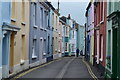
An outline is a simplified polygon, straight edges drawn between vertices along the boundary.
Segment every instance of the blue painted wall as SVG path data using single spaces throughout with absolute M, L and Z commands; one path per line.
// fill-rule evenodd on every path
M 9 0 L 9 2 L 2 2 L 2 1 L 0 2 L 0 57 L 2 57 L 2 54 L 3 52 L 2 52 L 2 38 L 3 38 L 2 25 L 3 25 L 3 22 L 10 23 L 10 20 L 11 19 L 10 16 L 11 16 L 11 12 L 10 12 L 11 11 L 11 2 L 10 2 L 11 0 Z M 2 64 L 2 60 L 0 60 L 0 68 Z M 6 54 L 3 54 L 3 56 L 5 56 Z M 6 59 L 6 61 L 8 61 L 8 59 Z M 5 60 L 4 57 L 3 60 Z M 0 59 L 2 59 L 2 58 L 0 58 Z M 7 65 L 8 63 L 6 63 Z M 6 49 L 7 50 L 7 49 Z
M 1 24 L 2 20 L 2 4 L 0 0 L 0 67 L 2 67 L 2 22 Z M 1 72 L 0 71 L 0 73 L 1 73 Z
M 9 2 L 4 2 L 2 3 L 2 24 L 3 22 L 9 23 L 10 24 L 10 21 L 11 21 L 11 3 L 10 0 L 9 0 Z M 3 56 L 2 58 L 4 59 L 2 61 L 4 62 L 2 63 L 3 65 L 8 65 L 8 61 L 9 61 L 8 59 L 9 59 L 8 56 L 9 56 L 9 49 L 6 49 L 5 50 L 3 49 L 3 52 L 2 53 L 5 53 L 2 55 Z M 7 48 L 7 46 L 9 46 L 9 32 L 6 34 L 6 39 L 3 40 L 6 40 L 6 42 L 5 43 L 3 42 L 3 46 L 5 48 L 6 47 Z M 8 42 L 7 44 L 6 42 Z M 2 32 L 3 33 L 3 32 Z M 8 41 L 7 41 L 8 40 Z M 5 54 L 6 53 L 6 54 Z
M 49 61 L 53 59 L 53 51 L 52 47 L 53 45 L 52 40 L 53 34 L 52 25 L 53 27 L 52 22 L 52 13 L 53 13 L 55 12 L 51 9 L 49 9 L 49 13 L 48 16 L 49 14 L 48 19 L 49 23 L 48 21 L 47 31 L 48 29 L 47 34 L 47 44 L 48 42 L 47 49 L 47 61 Z M 49 40 L 48 38 L 49 35 Z
M 9 44 L 10 32 L 8 31 L 4 32 L 2 29 L 3 22 L 10 24 L 11 22 L 10 23 L 11 19 L 11 0 L 7 0 L 7 2 L 4 2 L 4 0 L 1 0 L 0 5 L 0 73 L 1 75 L 2 73 L 2 77 L 0 74 L 0 79 L 1 77 L 5 78 L 8 77 L 9 70 L 8 65 L 9 67 Z M 1 66 L 3 69 L 2 70 L 4 71 L 1 71 Z
M 83 56 L 85 53 L 85 38 L 84 40 L 85 34 L 84 35 L 85 31 L 85 27 L 80 25 L 78 26 L 77 35 L 77 46 L 81 52 L 82 49 L 83 52 Z
M 43 56 L 43 53 L 47 53 L 47 43 L 48 45 L 47 41 L 47 37 L 48 33 L 47 34 L 48 20 L 48 14 L 45 20 L 45 11 L 48 11 L 48 9 L 47 9 L 42 5 L 38 2 L 36 4 L 36 17 L 37 15 L 36 21 L 36 25 L 35 23 L 34 8 L 34 4 L 32 1 L 30 4 L 30 32 L 29 36 L 30 34 L 29 39 L 29 57 L 30 65 L 32 63 L 39 62 L 37 61 L 42 62 L 40 61 L 48 56 L 46 55 L 47 56 Z M 36 46 L 35 53 L 36 51 L 35 55 L 36 57 L 34 60 L 32 57 L 33 50 L 32 52 L 33 44 L 33 39 L 36 39 L 36 45 L 35 48 Z M 42 11 L 43 9 L 43 16 L 42 15 L 41 17 Z M 43 23 L 42 21 L 42 17 L 43 17 Z M 42 42 L 43 40 L 43 44 Z

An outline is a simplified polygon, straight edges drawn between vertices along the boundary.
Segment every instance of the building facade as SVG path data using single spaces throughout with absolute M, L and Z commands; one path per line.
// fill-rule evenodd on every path
M 91 1 L 88 6 L 87 9 L 88 13 L 87 18 L 87 20 L 89 20 L 87 25 L 89 28 L 89 34 L 90 42 L 88 43 L 90 43 L 89 47 L 91 48 L 89 48 L 90 52 L 89 50 L 90 54 L 90 63 L 93 64 L 94 50 L 94 3 L 95 2 Z
M 64 43 L 64 52 L 63 56 L 69 56 L 69 47 L 70 49 L 69 45 L 70 47 L 69 41 L 70 37 L 69 39 L 70 35 L 69 36 L 70 32 L 69 19 L 67 17 L 63 16 L 60 18 L 64 23 L 65 21 L 65 26 L 63 27 L 64 35 L 63 39 Z
M 63 36 L 63 24 L 61 20 L 59 20 L 59 30 L 58 28 L 59 32 L 59 44 L 58 42 L 59 45 L 58 50 L 60 51 L 58 51 L 60 55 L 58 56 L 61 57 L 62 57 L 63 49 L 63 38 L 62 40 Z
M 85 13 L 86 19 L 86 28 L 85 26 L 86 36 L 85 35 L 86 40 L 85 42 L 86 44 L 86 52 L 85 56 L 86 60 L 88 60 L 89 62 L 90 58 L 90 8 L 89 10 L 90 2 L 87 8 L 86 15 Z
M 101 2 L 103 1 L 99 2 L 95 2 L 94 5 L 95 6 L 94 9 L 95 10 L 94 13 L 95 11 L 94 16 L 95 25 L 94 23 L 95 28 L 94 39 L 95 40 L 94 43 L 95 41 L 94 46 L 94 65 L 98 66 L 98 67 L 100 71 L 101 75 L 104 75 L 105 70 L 105 66 L 106 60 L 105 61 L 106 57 L 106 18 L 107 14 L 106 16 L 107 6 L 107 2 Z
M 113 79 L 118 78 L 119 80 L 120 76 L 120 54 L 119 55 L 120 51 L 120 36 L 119 38 L 120 32 L 120 2 L 108 2 L 107 5 L 107 45 L 106 49 L 107 47 L 106 54 L 106 77 L 109 78 L 115 78 Z
M 0 79 L 3 78 L 8 78 L 9 77 L 9 73 L 10 65 L 9 67 L 10 64 L 9 59 L 10 59 L 9 55 L 10 57 L 10 51 L 12 50 L 10 50 L 11 34 L 13 33 L 17 33 L 18 30 L 19 32 L 20 28 L 16 28 L 18 27 L 14 25 L 11 25 L 11 1 L 10 0 L 7 2 L 5 2 L 1 0 L 0 3 L 0 12 L 1 10 L 0 18 L 1 16 L 0 20 L 1 24 L 0 22 L 0 58 L 1 56 L 0 60 L 1 58 L 0 62 L 1 60 L 0 65 Z
M 60 56 L 64 56 L 65 48 L 64 43 L 65 43 L 64 39 L 65 35 L 65 31 L 64 28 L 66 24 L 65 23 L 61 18 L 59 21 L 59 23 L 61 26 L 61 31 L 62 35 L 61 33 L 62 41 L 62 52 L 61 50 L 62 55 Z
M 48 41 L 48 37 L 50 41 L 50 34 L 48 32 L 50 26 L 48 26 L 48 24 L 49 20 L 48 22 L 49 14 L 49 9 L 48 5 L 44 2 L 34 1 L 35 2 L 31 2 L 30 5 L 30 17 L 31 15 L 30 20 L 30 35 L 29 33 L 30 38 L 28 39 L 30 39 L 29 44 L 29 60 L 30 60 L 29 62 L 31 67 L 39 65 L 46 62 L 48 54 L 50 54 L 47 52 L 50 52 L 46 49 L 48 49 L 47 46 L 49 42 Z
M 85 27 L 76 23 L 77 31 L 77 47 L 81 52 L 82 50 L 81 55 L 83 55 L 84 57 L 85 53 L 85 33 L 84 35 L 85 31 Z
M 59 30 L 58 32 L 59 26 L 59 15 L 60 15 L 57 10 L 54 10 L 54 13 L 52 15 L 52 21 L 53 27 L 52 25 L 53 31 L 53 41 L 52 39 L 53 43 L 53 59 L 55 59 L 59 58 L 59 55 L 61 55 L 58 50 L 59 36 Z
M 69 20 L 70 26 L 70 32 L 69 37 L 70 35 L 69 40 L 69 55 L 71 56 L 76 55 L 77 43 L 77 31 L 75 23 L 77 23 L 72 19 Z
M 49 6 L 48 17 L 48 21 L 47 34 L 47 62 L 53 60 L 53 56 L 52 45 L 53 45 L 52 40 L 53 35 L 52 26 L 52 14 L 54 11 L 53 12 L 54 7 L 50 4 L 52 3 L 47 2 L 45 3 Z
M 9 74 L 12 75 L 24 70 L 28 68 L 29 68 L 29 59 L 28 55 L 30 54 L 28 54 L 29 48 L 28 46 L 29 42 L 29 15 L 30 17 L 29 12 L 29 0 L 25 0 L 24 2 L 24 0 L 20 2 L 16 2 L 15 0 L 12 0 L 12 11 L 11 20 L 11 24 L 19 27 L 20 28 L 22 29 L 15 35 L 15 33 L 12 33 L 11 36 L 10 41 L 11 39 L 10 45 L 9 66 L 10 67 L 9 70 Z

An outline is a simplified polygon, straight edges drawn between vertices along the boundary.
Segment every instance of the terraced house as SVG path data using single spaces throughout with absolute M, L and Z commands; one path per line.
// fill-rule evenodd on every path
M 106 54 L 106 77 L 109 78 L 118 78 L 119 80 L 120 76 L 120 1 L 118 2 L 108 2 L 107 5 L 107 45 L 106 49 L 107 47 Z
M 49 41 L 47 40 L 50 40 L 50 34 L 48 34 L 48 30 L 50 26 L 49 26 L 48 22 L 49 24 L 49 6 L 44 2 L 42 2 L 37 0 L 35 1 L 31 1 L 30 4 L 30 30 L 29 37 L 30 35 L 29 40 L 29 59 L 30 67 L 36 66 L 46 62 L 47 60 L 47 56 L 49 56 L 49 51 L 46 49 L 50 49 L 47 47 L 49 47 L 48 45 Z
M 70 30 L 69 21 L 67 17 L 63 16 L 60 18 L 64 23 L 65 21 L 65 26 L 63 27 L 64 31 L 63 29 L 64 33 L 64 37 L 63 38 L 64 44 L 64 52 L 63 56 L 69 56 L 69 38 L 70 34 L 69 36 Z
M 9 67 L 9 74 L 12 75 L 24 70 L 28 68 L 29 66 L 29 59 L 28 55 L 30 54 L 28 54 L 29 46 L 28 48 L 29 44 L 29 15 L 30 17 L 29 13 L 29 9 L 30 5 L 29 4 L 29 0 L 23 0 L 19 2 L 16 1 L 18 0 L 12 0 L 12 9 L 11 20 L 11 24 L 16 26 L 21 29 L 20 30 L 15 36 L 15 33 L 12 33 L 11 36 L 10 48 Z
M 77 43 L 77 28 L 75 24 L 76 23 L 75 20 L 74 20 L 70 18 L 69 23 L 70 21 L 70 38 L 69 43 L 70 47 L 69 48 L 69 52 L 70 54 L 68 55 L 72 56 L 76 55 Z M 69 16 L 70 16 L 70 15 L 69 14 Z
M 53 41 L 52 39 L 53 43 L 53 59 L 55 59 L 60 58 L 58 57 L 62 54 L 59 53 L 58 47 L 59 43 L 58 45 L 59 41 L 59 33 L 58 28 L 59 30 L 59 14 L 60 16 L 59 12 L 55 9 L 53 9 L 54 12 L 52 14 L 52 22 L 53 36 Z
M 11 39 L 11 34 L 13 34 L 18 33 L 16 32 L 20 30 L 21 29 L 14 25 L 11 25 L 11 11 L 12 13 L 11 8 L 11 4 L 10 0 L 7 1 L 9 2 L 4 2 L 4 0 L 1 0 L 0 3 L 0 79 L 3 78 L 8 78 L 10 73 L 9 72 L 9 71 L 11 67 L 10 68 L 10 64 L 9 60 L 10 62 L 10 57 L 8 57 L 12 54 L 10 54 L 11 50 L 11 45 L 10 44 L 12 40 Z
M 59 34 L 59 41 L 58 46 L 59 44 L 58 51 L 59 55 L 60 53 L 59 57 L 62 57 L 63 45 L 63 38 L 62 40 L 63 36 L 62 33 L 63 35 L 63 30 L 62 32 L 63 28 L 62 21 L 59 20 L 59 30 L 58 28 Z
M 63 57 L 65 50 L 64 47 L 65 49 L 64 44 L 64 35 L 65 37 L 64 31 L 65 33 L 64 29 L 65 25 L 66 25 L 64 21 L 60 19 L 59 18 L 59 23 L 61 36 L 62 39 L 60 43 L 61 43 L 61 54 L 62 52 L 61 57 L 62 55 Z
M 95 24 L 94 22 L 95 31 L 94 35 L 95 39 L 94 48 L 94 65 L 96 65 L 100 71 L 101 75 L 104 75 L 105 70 L 106 58 L 106 23 L 107 9 L 107 2 L 100 1 L 102 2 L 95 2 L 94 5 L 95 6 L 94 9 L 94 18 Z
M 80 25 L 77 23 L 75 23 L 75 24 L 77 31 L 76 35 L 77 33 L 77 39 L 76 37 L 77 41 L 76 39 L 77 43 L 78 44 L 76 44 L 78 49 L 83 52 L 81 52 L 81 55 L 85 55 L 85 28 L 84 26 Z M 83 33 L 84 33 L 84 34 L 80 34 Z
M 88 22 L 87 25 L 89 28 L 88 32 L 89 34 L 89 39 L 90 37 L 89 42 L 89 51 L 90 49 L 89 53 L 90 55 L 89 56 L 91 64 L 93 65 L 94 53 L 94 1 L 91 0 L 91 1 L 88 6 L 86 10 L 87 10 L 87 18 Z M 81 37 L 81 39 L 82 39 L 82 38 Z

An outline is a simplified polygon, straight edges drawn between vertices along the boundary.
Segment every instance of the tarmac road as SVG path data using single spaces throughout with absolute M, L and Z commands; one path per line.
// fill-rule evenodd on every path
M 51 80 L 49 79 L 54 80 L 52 79 L 59 80 L 67 80 L 68 77 L 69 80 L 72 79 L 70 80 L 76 79 L 80 79 L 78 80 L 83 79 L 90 79 L 88 80 L 92 79 L 91 75 L 90 75 L 86 65 L 85 64 L 80 57 L 66 57 L 62 58 L 60 60 L 56 60 L 52 62 L 51 63 L 44 66 L 31 71 L 32 72 L 30 72 L 26 74 L 21 74 L 23 75 L 18 78 L 21 79 L 22 77 L 22 80 L 24 79 L 25 80 L 31 80 L 36 79 L 40 80 L 45 79 Z

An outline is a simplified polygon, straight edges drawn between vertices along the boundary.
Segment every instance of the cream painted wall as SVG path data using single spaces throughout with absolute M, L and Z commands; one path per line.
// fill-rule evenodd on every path
M 54 27 L 53 25 L 54 29 L 53 33 L 54 41 L 54 45 L 53 50 L 54 48 L 53 53 L 53 54 L 57 54 L 58 52 L 58 47 L 59 35 L 58 28 L 59 30 L 59 17 L 54 11 Z M 56 18 L 57 18 L 57 19 L 56 20 Z M 57 39 L 56 40 L 56 38 L 57 38 Z
M 25 19 L 23 22 L 22 19 L 23 21 L 22 16 L 23 16 L 22 9 L 22 4 L 24 3 L 20 2 L 15 2 L 15 7 L 14 5 L 15 9 L 15 13 L 14 18 L 12 16 L 11 23 L 21 28 L 21 29 L 15 36 L 15 37 L 14 41 L 15 39 L 14 44 L 14 56 L 13 54 L 14 58 L 14 66 L 18 65 L 16 66 L 20 65 L 20 67 L 25 65 L 28 64 L 28 55 L 29 51 L 28 53 L 29 46 L 28 44 L 29 42 L 29 11 L 30 13 L 29 9 L 30 11 L 29 7 L 29 5 L 30 7 L 29 2 L 25 2 L 25 9 L 24 10 L 25 14 L 24 12 Z M 22 61 L 22 53 L 23 55 L 22 50 L 22 35 L 26 36 L 25 37 L 24 48 L 24 58 Z M 25 64 L 21 65 L 20 64 L 21 62 Z M 30 0 L 26 0 L 28 1 Z M 13 10 L 13 7 L 12 8 Z

